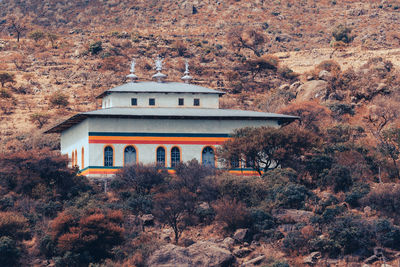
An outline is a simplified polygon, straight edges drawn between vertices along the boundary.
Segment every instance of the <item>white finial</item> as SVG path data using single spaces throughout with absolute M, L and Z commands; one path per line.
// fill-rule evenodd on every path
M 133 74 L 135 73 L 135 59 L 133 58 L 131 63 L 130 74 L 125 77 L 132 79 L 131 80 L 131 82 L 136 82 L 134 81 L 138 78 L 137 75 Z
M 130 72 L 133 73 L 135 72 L 135 59 L 133 58 L 131 63 L 131 67 Z
M 162 61 L 164 60 L 159 57 L 158 56 L 155 60 L 156 70 L 160 72 L 162 69 Z
M 159 57 L 158 56 L 155 60 L 155 64 L 157 72 L 156 74 L 152 76 L 152 78 L 156 78 L 157 80 L 157 82 L 161 83 L 163 78 L 167 77 L 167 75 L 161 73 L 162 67 L 162 61 L 164 60 Z
M 186 74 L 180 79 L 184 80 L 185 83 L 189 83 L 192 78 L 193 77 L 189 75 L 189 63 L 187 59 L 185 62 L 185 70 L 184 74 Z

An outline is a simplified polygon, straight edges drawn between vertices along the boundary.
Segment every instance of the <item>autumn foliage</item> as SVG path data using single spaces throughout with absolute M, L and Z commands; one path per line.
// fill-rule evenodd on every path
M 59 214 L 54 220 L 51 225 L 51 235 L 58 249 L 63 253 L 70 252 L 79 254 L 81 258 L 88 256 L 87 260 L 91 260 L 96 262 L 104 258 L 110 257 L 111 248 L 121 243 L 123 239 L 124 228 L 122 227 L 123 215 L 121 211 L 116 211 L 110 210 L 102 211 L 97 209 L 82 211 L 65 211 Z

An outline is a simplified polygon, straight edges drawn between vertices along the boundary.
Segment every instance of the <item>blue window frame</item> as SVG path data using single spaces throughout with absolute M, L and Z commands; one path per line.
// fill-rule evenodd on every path
M 108 146 L 104 148 L 104 166 L 109 167 L 113 166 L 113 148 L 109 146 Z

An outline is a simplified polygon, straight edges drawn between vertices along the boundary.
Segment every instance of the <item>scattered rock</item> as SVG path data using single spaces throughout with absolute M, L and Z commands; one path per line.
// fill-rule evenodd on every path
M 364 260 L 364 263 L 369 264 L 375 263 L 374 262 L 379 260 L 379 259 L 376 255 L 372 255 L 372 256 Z
M 199 206 L 199 208 L 204 209 L 202 210 L 206 210 L 210 209 L 210 205 L 206 202 L 202 202 Z
M 233 238 L 229 237 L 225 238 L 222 242 L 222 243 L 225 247 L 230 248 L 234 245 L 235 241 Z
M 318 76 L 320 80 L 328 81 L 332 79 L 332 74 L 329 72 L 325 70 L 322 70 L 320 71 Z
M 247 248 L 238 248 L 233 251 L 233 255 L 234 255 L 239 258 L 241 258 L 245 257 L 251 253 L 252 251 L 251 249 Z
M 254 249 L 259 246 L 260 246 L 260 243 L 257 241 L 252 241 L 250 245 L 251 248 Z
M 211 266 L 216 267 L 231 266 L 235 259 L 231 252 L 211 242 L 203 241 L 202 242 L 198 242 L 186 248 L 177 246 L 172 244 L 168 244 L 153 253 L 147 261 L 147 266 L 162 267 L 167 267 L 178 266 L 182 267 L 197 266 Z
M 289 89 L 290 89 L 290 85 L 288 84 L 284 84 L 280 86 L 279 89 L 281 91 L 285 91 Z
M 237 229 L 233 236 L 233 239 L 240 243 L 244 242 L 245 241 L 249 240 L 250 234 L 250 233 L 249 229 Z
M 183 238 L 181 241 L 181 243 L 182 243 L 184 247 L 188 247 L 193 244 L 196 243 L 191 239 L 187 238 Z
M 260 257 L 257 257 L 249 261 L 243 263 L 242 266 L 247 266 L 258 265 L 262 263 L 265 259 L 267 257 L 263 256 L 258 256 Z
M 289 90 L 294 91 L 296 91 L 297 88 L 303 84 L 299 81 L 296 82 L 294 82 L 294 83 L 290 85 Z
M 143 226 L 150 226 L 154 224 L 154 216 L 151 214 L 146 214 L 139 217 L 139 218 L 142 222 Z
M 314 214 L 313 212 L 301 210 L 289 209 L 281 209 L 277 210 L 272 210 L 272 215 L 283 223 L 290 223 L 288 224 L 303 222 L 309 222 L 309 220 Z
M 321 253 L 319 252 L 312 252 L 311 254 L 305 257 L 304 256 L 303 262 L 304 264 L 308 264 L 313 265 L 317 262 L 320 257 L 321 259 Z
M 278 42 L 290 42 L 291 40 L 291 36 L 287 34 L 281 34 L 283 35 L 276 36 L 275 40 Z
M 297 92 L 297 98 L 303 100 L 308 100 L 317 99 L 315 98 L 321 99 L 325 98 L 327 90 L 328 83 L 326 81 L 320 80 L 311 80 L 313 81 L 308 81 L 298 87 Z

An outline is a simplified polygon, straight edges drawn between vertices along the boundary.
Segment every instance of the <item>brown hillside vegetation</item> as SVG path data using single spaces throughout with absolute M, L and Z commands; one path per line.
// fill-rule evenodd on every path
M 394 267 L 400 260 L 399 180 L 400 176 L 400 32 L 399 27 L 400 5 L 399 1 L 314 0 L 246 1 L 242 0 L 198 1 L 156 1 L 98 0 L 76 1 L 0 0 L 0 266 L 142 266 L 162 264 L 168 258 L 171 265 L 194 264 L 205 266 L 238 266 L 247 262 L 248 266 L 358 266 L 363 262 L 376 266 L 389 261 Z M 98 95 L 109 88 L 124 83 L 132 57 L 136 58 L 138 80 L 150 80 L 154 72 L 154 59 L 157 55 L 163 57 L 168 81 L 179 81 L 184 71 L 184 62 L 188 59 L 193 83 L 227 92 L 220 100 L 221 108 L 277 112 L 299 116 L 301 120 L 279 129 L 242 129 L 233 134 L 234 138 L 222 146 L 218 156 L 222 163 L 245 161 L 260 172 L 260 177 L 244 177 L 205 168 L 195 161 L 181 163 L 173 176 L 155 166 L 138 165 L 122 169 L 104 192 L 102 186 L 77 175 L 77 170 L 66 167 L 69 159 L 59 155 L 59 136 L 42 134 L 50 126 L 76 113 L 99 108 Z M 270 162 L 280 162 L 280 169 Z M 381 248 L 383 256 L 375 250 Z

